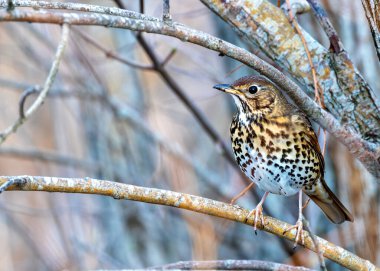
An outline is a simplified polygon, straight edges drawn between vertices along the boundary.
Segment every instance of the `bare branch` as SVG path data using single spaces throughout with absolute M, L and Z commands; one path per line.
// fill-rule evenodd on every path
M 202 197 L 171 191 L 159 189 L 143 187 L 108 181 L 88 178 L 83 179 L 77 178 L 44 177 L 30 176 L 2 176 L 0 179 L 0 187 L 11 180 L 20 180 L 19 185 L 7 187 L 7 190 L 37 191 L 73 193 L 93 194 L 113 197 L 115 199 L 122 199 L 149 203 L 169 206 L 214 216 L 249 225 L 253 225 L 253 219 L 246 220 L 249 211 L 236 205 L 231 205 Z M 351 270 L 376 270 L 376 267 L 371 263 L 346 250 L 327 241 L 319 237 L 315 236 L 320 246 L 324 256 Z M 294 241 L 296 233 L 294 229 L 283 234 L 283 232 L 291 225 L 268 216 L 264 216 L 264 225 L 259 221 L 257 227 L 261 230 L 271 233 L 283 238 Z M 311 238 L 308 232 L 304 231 L 305 237 L 304 247 L 316 252 Z
M 170 1 L 168 0 L 163 0 L 163 21 L 169 21 L 169 22 L 171 21 L 170 8 Z
M 290 271 L 314 271 L 308 268 L 277 263 L 273 262 L 254 260 L 215 260 L 213 261 L 183 261 L 166 265 L 153 267 L 152 269 L 165 269 L 163 270 L 169 269 L 192 270 L 254 270 L 271 271 L 275 270 Z
M 25 104 L 27 97 L 39 91 L 39 86 L 31 86 L 33 87 L 28 87 L 22 94 L 19 101 L 19 117 L 21 118 L 25 118 L 25 114 L 24 111 Z
M 313 10 L 320 23 L 322 26 L 330 41 L 330 47 L 335 54 L 337 54 L 343 51 L 343 45 L 337 33 L 329 19 L 326 12 L 318 2 L 317 0 L 307 0 L 312 7 Z
M 100 163 L 78 159 L 76 158 L 63 155 L 49 151 L 43 151 L 36 149 L 21 149 L 9 147 L 0 147 L 0 156 L 9 156 L 22 159 L 29 159 L 43 161 L 71 167 L 76 168 L 92 170 L 99 170 L 102 166 Z
M 136 19 L 160 22 L 160 19 L 149 16 L 136 12 L 128 10 L 111 7 L 106 7 L 86 4 L 74 3 L 66 3 L 42 1 L 15 0 L 12 0 L 13 7 L 30 7 L 36 9 L 58 9 L 71 10 L 85 12 L 98 13 L 112 15 L 134 19 Z M 0 6 L 8 5 L 5 0 L 0 0 Z
M 376 9 L 371 6 L 371 0 L 362 0 L 362 4 L 369 24 L 372 36 L 377 54 L 379 60 L 380 62 L 380 31 L 379 26 L 376 22 L 380 20 L 380 15 L 377 11 Z
M 73 29 L 73 31 L 79 35 L 84 40 L 92 45 L 99 50 L 103 52 L 104 52 L 105 56 L 116 60 L 133 68 L 144 70 L 155 71 L 154 67 L 146 65 L 146 66 L 141 65 L 130 61 L 113 52 L 106 49 L 93 39 L 86 35 L 80 31 Z
M 53 83 L 55 78 L 58 71 L 59 64 L 62 58 L 65 47 L 67 43 L 69 31 L 69 24 L 63 24 L 63 26 L 60 43 L 59 43 L 54 60 L 43 88 L 39 95 L 32 105 L 28 109 L 25 114 L 22 108 L 22 115 L 20 115 L 16 122 L 10 126 L 4 131 L 0 135 L 0 144 L 4 142 L 9 135 L 17 131 L 18 128 L 38 109 L 43 103 Z

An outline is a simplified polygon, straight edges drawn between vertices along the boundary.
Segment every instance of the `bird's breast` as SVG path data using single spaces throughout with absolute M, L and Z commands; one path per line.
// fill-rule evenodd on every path
M 268 192 L 290 196 L 296 193 L 306 185 L 318 178 L 318 173 L 319 167 L 316 155 L 310 148 L 305 140 L 302 136 L 302 131 L 298 131 L 296 127 L 291 123 L 291 119 L 281 118 L 277 118 L 275 122 L 264 119 L 252 121 L 248 124 L 241 122 L 235 117 L 230 129 L 232 145 L 236 160 L 243 172 L 263 190 Z

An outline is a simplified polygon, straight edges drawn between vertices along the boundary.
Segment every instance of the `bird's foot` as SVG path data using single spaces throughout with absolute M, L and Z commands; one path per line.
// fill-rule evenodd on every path
M 287 232 L 293 230 L 291 229 L 296 229 L 296 235 L 295 242 L 293 248 L 294 250 L 299 242 L 301 238 L 301 245 L 304 245 L 305 239 L 303 232 L 303 226 L 302 217 L 300 217 L 297 221 L 295 225 L 289 227 L 282 233 L 284 234 Z
M 263 210 L 262 206 L 259 204 L 255 209 L 251 210 L 249 214 L 247 215 L 246 220 L 247 222 L 251 216 L 254 215 L 254 223 L 253 225 L 256 236 L 257 234 L 257 223 L 259 218 L 260 218 L 261 224 L 264 225 L 264 221 Z
M 265 200 L 269 193 L 270 192 L 265 192 L 262 198 L 256 207 L 256 208 L 249 212 L 249 213 L 247 216 L 245 221 L 247 222 L 251 215 L 252 216 L 254 213 L 254 229 L 256 236 L 257 234 L 257 224 L 259 216 L 260 218 L 260 219 L 262 227 L 264 227 L 264 221 L 263 210 L 262 206 Z

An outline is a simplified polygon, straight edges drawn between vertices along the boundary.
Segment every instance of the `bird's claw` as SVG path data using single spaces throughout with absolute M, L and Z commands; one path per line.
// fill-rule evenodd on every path
M 295 225 L 289 227 L 283 232 L 283 236 L 286 232 L 293 230 L 291 229 L 296 229 L 296 233 L 295 242 L 293 248 L 294 249 L 296 248 L 298 243 L 299 243 L 301 237 L 301 245 L 304 245 L 305 241 L 304 235 L 303 232 L 303 224 L 302 219 L 298 219 Z
M 253 225 L 256 236 L 257 234 L 257 223 L 259 218 L 262 225 L 264 225 L 264 221 L 263 210 L 262 206 L 258 205 L 255 209 L 251 210 L 249 214 L 247 215 L 246 220 L 247 222 L 251 216 L 254 215 L 254 225 Z

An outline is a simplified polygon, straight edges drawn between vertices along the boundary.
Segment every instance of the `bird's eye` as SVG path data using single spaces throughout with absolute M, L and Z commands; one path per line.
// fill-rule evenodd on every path
M 258 89 L 259 88 L 255 85 L 251 85 L 253 86 L 250 86 L 248 90 L 250 94 L 254 94 L 257 93 Z

